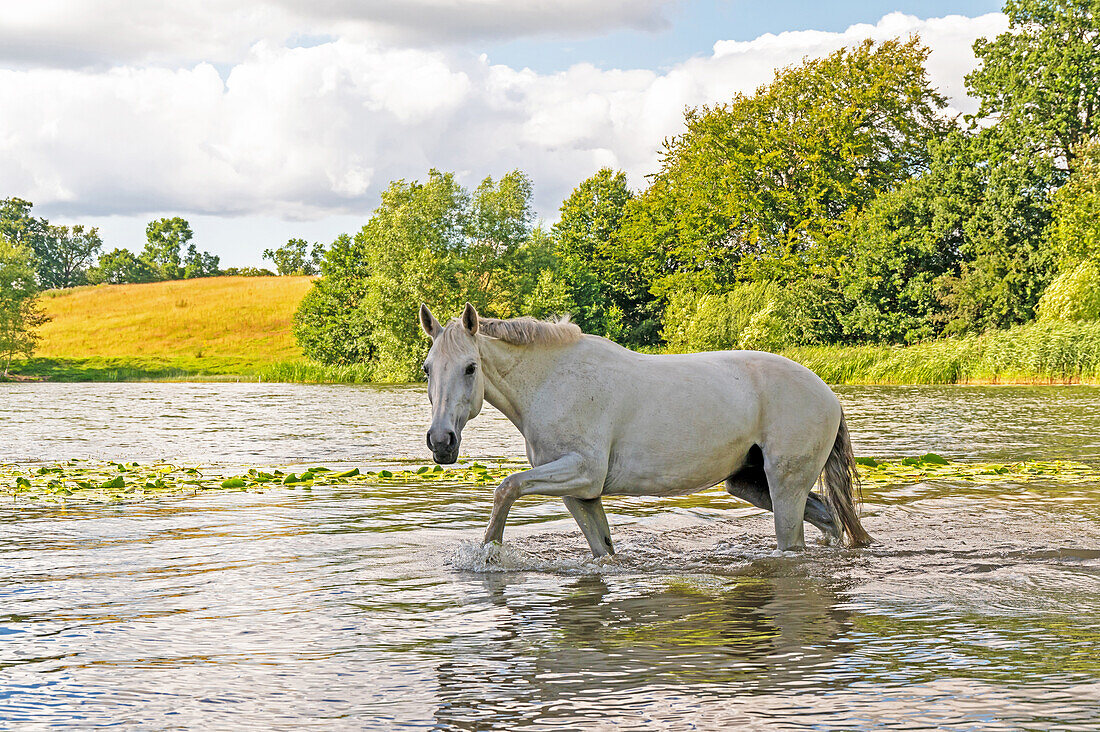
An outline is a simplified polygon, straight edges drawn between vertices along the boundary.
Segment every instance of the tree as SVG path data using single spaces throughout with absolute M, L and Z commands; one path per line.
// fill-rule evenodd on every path
M 453 174 L 432 170 L 424 183 L 396 181 L 382 194 L 382 202 L 355 240 L 361 249 L 368 274 L 363 283 L 364 291 L 358 314 L 368 326 L 367 340 L 374 377 L 385 381 L 409 381 L 420 377 L 419 366 L 426 352 L 426 345 L 417 332 L 415 313 L 420 302 L 427 302 L 439 312 L 456 312 L 464 300 L 470 300 L 484 312 L 493 314 L 479 288 L 487 262 L 478 262 L 475 271 L 467 271 L 467 231 L 471 203 L 468 191 L 457 183 Z
M 222 276 L 258 277 L 269 277 L 276 276 L 276 273 L 266 268 L 246 267 L 239 268 L 235 267 L 230 267 L 220 271 Z
M 333 242 L 322 262 L 321 277 L 313 282 L 313 286 L 300 303 L 294 317 L 293 333 L 307 357 L 329 364 L 349 364 L 369 361 L 372 355 L 368 338 L 370 327 L 359 312 L 369 272 L 359 238 L 342 235 Z
M 329 363 L 368 362 L 375 381 L 409 381 L 420 377 L 419 366 L 428 347 L 417 327 L 415 313 L 421 301 L 442 312 L 456 312 L 466 300 L 474 303 L 482 314 L 499 317 L 517 316 L 547 280 L 543 267 L 553 260 L 548 239 L 540 229 L 531 230 L 530 180 L 518 170 L 495 181 L 487 177 L 472 194 L 457 182 L 453 174 L 432 170 L 424 182 L 393 181 L 382 195 L 382 202 L 356 237 L 338 237 L 322 260 L 322 276 L 303 300 L 295 316 L 295 333 L 307 356 Z
M 278 275 L 317 275 L 320 271 L 320 264 L 324 254 L 324 246 L 320 243 L 314 243 L 311 249 L 305 239 L 293 238 L 277 249 L 264 249 L 263 258 L 269 260 L 275 265 Z
M 942 278 L 939 297 L 942 304 L 945 334 L 1007 327 L 1033 319 L 1037 303 L 1054 273 L 1055 260 L 1046 236 L 1051 219 L 1051 195 L 1060 176 L 1049 157 L 1015 154 L 1000 125 L 969 135 L 955 135 L 939 150 L 932 183 L 938 207 L 956 217 L 962 234 L 958 241 L 959 274 Z
M 3 365 L 3 375 L 7 378 L 13 358 L 20 355 L 30 358 L 39 339 L 36 328 L 47 319 L 38 311 L 37 300 L 39 289 L 36 283 L 36 270 L 33 252 L 28 246 L 14 243 L 4 237 L 0 237 L 0 361 Z
M 185 279 L 219 276 L 220 272 L 220 258 L 208 252 L 199 252 L 193 243 L 188 246 L 188 252 L 184 262 L 183 275 Z
M 147 242 L 141 256 L 158 274 L 158 279 L 165 280 L 180 279 L 184 273 L 181 263 L 181 251 L 192 239 L 193 233 L 189 224 L 185 219 L 178 217 L 158 219 L 150 222 L 146 228 Z
M 43 235 L 34 238 L 35 244 L 34 249 L 37 257 L 39 283 L 44 289 L 72 287 L 83 284 L 87 281 L 87 273 L 102 245 L 97 229 L 76 225 L 71 227 L 48 225 Z
M 626 255 L 630 249 L 620 238 L 620 230 L 626 206 L 633 196 L 628 188 L 625 173 L 603 168 L 577 186 L 561 205 L 559 222 L 552 229 L 557 242 L 558 273 L 564 284 L 573 319 L 586 332 L 633 341 L 640 340 L 638 330 L 641 324 L 635 315 L 644 311 L 644 305 L 652 299 L 647 282 L 633 271 L 634 260 Z
M 1097 135 L 1100 115 L 1100 0 L 1006 0 L 1004 9 L 1009 21 L 1009 30 L 991 41 L 983 38 L 975 42 L 974 50 L 981 66 L 966 77 L 970 93 L 982 100 L 978 116 L 994 118 L 1004 134 L 1011 136 L 1014 149 L 1021 155 L 1044 154 L 1052 158 L 1062 170 L 1072 170 L 1077 151 L 1082 143 Z
M 31 216 L 32 203 L 17 197 L 5 198 L 0 200 L 0 238 L 5 238 L 12 244 L 29 246 L 33 250 L 36 239 L 44 235 L 49 223 L 44 219 Z
M 46 219 L 33 217 L 31 213 L 32 203 L 19 198 L 0 199 L 0 236 L 6 237 L 13 243 L 29 246 L 35 255 L 38 283 L 45 289 L 73 287 L 85 283 L 87 270 L 92 264 L 102 245 L 97 229 L 76 225 L 71 227 L 50 225 Z
M 955 222 L 937 216 L 937 200 L 931 175 L 909 181 L 897 189 L 881 195 L 854 219 L 848 235 L 850 249 L 838 277 L 848 303 L 838 313 L 846 339 L 862 342 L 910 343 L 933 337 L 942 327 L 938 289 L 941 276 L 957 273 L 959 264 L 959 229 Z
M 532 284 L 526 268 L 547 254 L 539 245 L 547 242 L 542 238 L 532 246 L 532 206 L 533 186 L 529 176 L 518 170 L 506 174 L 495 182 L 490 176 L 484 179 L 469 198 L 466 210 L 457 212 L 463 227 L 463 240 L 458 256 L 461 266 L 455 273 L 460 288 L 470 294 L 466 299 L 482 307 L 484 312 L 500 317 L 513 317 L 523 314 L 521 309 L 524 298 L 523 282 Z
M 1082 146 L 1075 156 L 1077 164 L 1069 179 L 1054 195 L 1053 221 L 1050 233 L 1052 246 L 1063 270 L 1068 269 L 1085 260 L 1100 262 L 1100 137 Z
M 939 115 L 945 100 L 930 87 L 924 65 L 928 50 L 915 40 L 870 42 L 776 72 L 775 80 L 751 96 L 736 96 L 729 104 L 688 110 L 686 133 L 667 142 L 661 167 L 650 188 L 628 204 L 620 238 L 638 247 L 636 269 L 650 280 L 652 293 L 665 301 L 672 291 L 725 292 L 742 280 L 790 282 L 815 275 L 814 268 L 834 254 L 825 246 L 850 217 L 862 210 L 881 193 L 894 189 L 929 166 L 929 143 L 945 135 L 948 123 Z
M 96 265 L 87 271 L 87 280 L 92 284 L 109 284 L 142 283 L 154 282 L 160 280 L 160 272 L 144 258 L 136 256 L 128 250 L 117 248 L 109 252 L 101 255 Z

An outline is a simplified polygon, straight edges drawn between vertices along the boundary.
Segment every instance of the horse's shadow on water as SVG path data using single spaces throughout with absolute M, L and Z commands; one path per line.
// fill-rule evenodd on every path
M 778 575 L 765 572 L 735 577 L 691 576 L 591 576 L 567 577 L 521 573 L 479 574 L 471 591 L 481 590 L 498 613 L 493 631 L 459 639 L 437 664 L 439 705 L 435 720 L 440 727 L 470 729 L 507 720 L 512 727 L 537 720 L 544 725 L 559 719 L 563 725 L 599 707 L 602 699 L 635 704 L 656 694 L 684 700 L 684 696 L 748 696 L 774 693 L 781 687 L 811 683 L 820 691 L 844 685 L 834 663 L 855 644 L 845 639 L 852 624 L 836 582 L 787 569 Z

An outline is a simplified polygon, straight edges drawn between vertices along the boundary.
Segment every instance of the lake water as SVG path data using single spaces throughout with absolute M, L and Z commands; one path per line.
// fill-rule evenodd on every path
M 504 549 L 491 557 L 477 543 L 491 507 L 491 487 L 385 486 L 205 495 L 112 505 L 0 503 L 0 729 L 75 727 L 326 729 L 574 729 L 579 727 L 630 729 L 1096 729 L 1100 721 L 1100 485 L 972 485 L 937 482 L 874 491 L 864 504 L 864 524 L 881 544 L 861 552 L 813 546 L 803 555 L 778 555 L 769 517 L 715 490 L 684 499 L 616 499 L 605 502 L 619 555 L 597 563 L 559 501 L 525 498 L 512 509 Z M 428 459 L 422 440 L 429 410 L 422 388 L 240 384 L 10 384 L 0 386 L 0 449 L 4 463 L 81 458 L 177 462 L 220 466 L 373 465 Z M 840 389 L 858 454 L 889 457 L 933 451 L 963 461 L 1071 458 L 1100 466 L 1100 388 L 901 387 Z M 488 410 L 467 428 L 463 446 L 470 457 L 523 457 L 522 440 L 499 414 Z

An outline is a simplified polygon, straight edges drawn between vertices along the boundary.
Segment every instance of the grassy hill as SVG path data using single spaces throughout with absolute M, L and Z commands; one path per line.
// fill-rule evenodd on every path
M 143 284 L 94 286 L 46 292 L 39 302 L 50 321 L 39 330 L 42 340 L 34 359 L 13 371 L 55 379 L 89 379 L 162 378 L 210 375 L 256 376 L 273 365 L 299 361 L 303 358 L 291 332 L 292 318 L 299 302 L 311 286 L 311 277 L 221 277 Z

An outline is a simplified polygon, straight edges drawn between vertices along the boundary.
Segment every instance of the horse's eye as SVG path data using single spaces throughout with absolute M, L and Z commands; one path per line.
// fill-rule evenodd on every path
M 429 368 L 427 364 L 423 364 L 422 367 L 423 372 L 427 377 L 429 374 Z
M 475 372 L 476 368 L 476 363 L 471 363 L 466 367 L 465 372 L 466 375 L 471 375 Z

